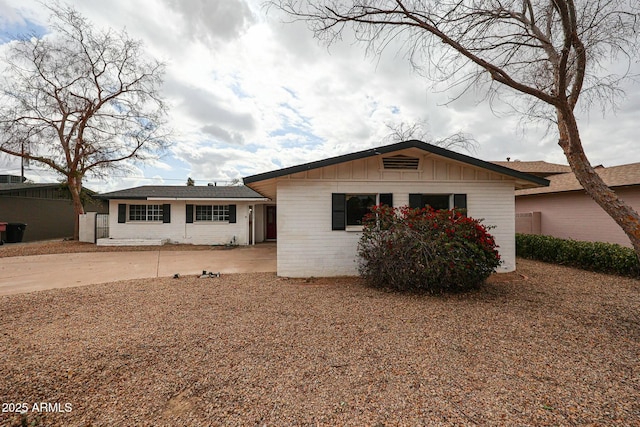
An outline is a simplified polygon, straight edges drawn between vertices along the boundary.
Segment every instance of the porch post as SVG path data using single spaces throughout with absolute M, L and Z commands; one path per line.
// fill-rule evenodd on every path
M 251 229 L 252 241 L 252 245 L 256 245 L 255 222 L 255 206 L 257 205 L 253 204 L 255 205 L 250 206 L 251 212 L 250 210 L 251 221 L 252 231 Z

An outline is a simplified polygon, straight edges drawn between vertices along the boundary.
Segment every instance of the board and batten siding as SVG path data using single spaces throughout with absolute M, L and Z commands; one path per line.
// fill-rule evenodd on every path
M 500 272 L 515 271 L 515 231 L 514 182 L 509 180 L 440 181 L 376 180 L 334 180 L 308 179 L 279 179 L 277 183 L 278 228 L 277 265 L 278 276 L 294 277 L 356 275 L 358 266 L 356 257 L 357 245 L 362 233 L 355 231 L 332 231 L 332 193 L 361 194 L 393 193 L 393 203 L 395 207 L 408 205 L 410 193 L 466 194 L 468 215 L 482 220 L 485 225 L 496 226 L 489 232 L 495 237 L 503 263 L 499 268 Z
M 222 201 L 153 201 L 141 200 L 137 201 L 131 200 L 109 200 L 109 237 L 115 239 L 162 239 L 172 243 L 204 245 L 221 245 L 231 243 L 235 236 L 235 243 L 239 245 L 249 245 L 249 234 L 248 223 L 250 203 L 244 202 Z M 119 223 L 118 218 L 118 204 L 171 204 L 170 223 L 156 222 L 131 222 Z M 215 205 L 220 204 L 225 205 L 236 204 L 236 223 L 220 222 L 200 222 L 186 223 L 186 204 Z

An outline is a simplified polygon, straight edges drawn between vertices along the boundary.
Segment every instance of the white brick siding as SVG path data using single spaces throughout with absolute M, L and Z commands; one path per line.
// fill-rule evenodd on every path
M 172 243 L 180 243 L 206 245 L 226 244 L 231 242 L 235 236 L 235 243 L 241 245 L 249 245 L 249 207 L 254 203 L 227 201 L 221 202 L 173 201 L 116 200 L 109 200 L 109 237 L 116 239 L 165 239 Z M 171 223 L 153 222 L 129 222 L 127 217 L 127 222 L 118 224 L 118 204 L 165 204 L 171 204 Z M 186 223 L 186 204 L 236 204 L 236 223 L 220 222 L 202 222 Z
M 393 193 L 394 206 L 407 205 L 409 193 L 460 193 L 467 194 L 468 215 L 483 220 L 484 225 L 497 226 L 489 231 L 496 239 L 503 262 L 500 271 L 506 272 L 515 270 L 514 211 L 513 182 L 505 181 L 467 182 L 394 182 L 385 181 L 375 182 L 325 182 L 309 180 L 283 180 L 278 183 L 278 274 L 282 276 L 295 277 L 351 275 L 357 274 L 356 249 L 361 233 L 352 231 L 332 231 L 331 226 L 331 193 L 359 194 L 374 193 Z

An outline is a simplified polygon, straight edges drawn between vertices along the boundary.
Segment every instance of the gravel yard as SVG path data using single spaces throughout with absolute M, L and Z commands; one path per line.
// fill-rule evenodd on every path
M 364 287 L 357 278 L 299 280 L 279 278 L 272 274 L 241 274 L 203 279 L 190 277 L 138 280 L 0 297 L 0 401 L 7 410 L 12 403 L 26 403 L 26 415 L 0 413 L 0 425 L 112 426 L 119 425 L 271 425 L 520 425 L 599 425 L 640 426 L 640 281 L 593 273 L 518 259 L 518 274 L 496 275 L 479 291 L 469 294 L 438 297 L 388 293 Z M 45 402 L 61 413 L 43 412 L 39 402 Z

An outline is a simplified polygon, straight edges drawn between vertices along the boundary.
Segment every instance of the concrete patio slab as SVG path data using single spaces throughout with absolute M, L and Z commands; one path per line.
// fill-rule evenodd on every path
M 71 253 L 0 258 L 0 295 L 5 295 L 49 289 L 79 286 L 123 280 L 173 276 L 174 274 L 187 275 L 201 274 L 203 270 L 212 272 L 228 273 L 276 272 L 276 246 L 269 244 L 229 249 L 194 251 L 173 251 L 163 250 L 155 251 Z

